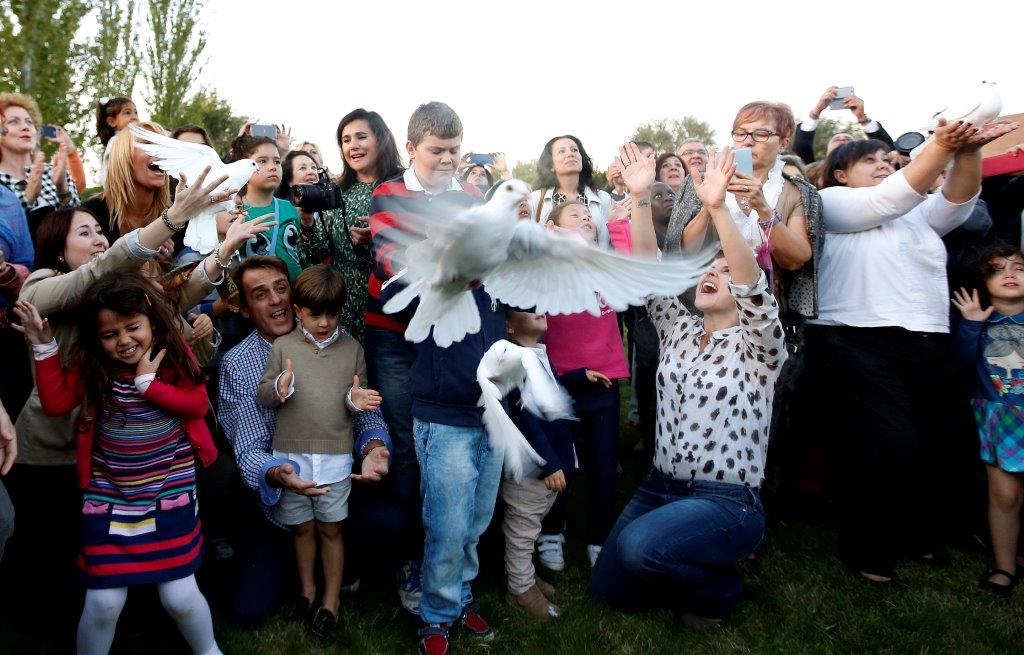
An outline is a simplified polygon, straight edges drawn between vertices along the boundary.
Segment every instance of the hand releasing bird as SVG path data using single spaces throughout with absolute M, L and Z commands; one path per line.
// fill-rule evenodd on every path
M 212 180 L 221 175 L 228 175 L 227 180 L 217 187 L 216 192 L 229 188 L 240 189 L 257 170 L 257 165 L 252 159 L 243 159 L 225 165 L 214 150 L 208 146 L 177 140 L 131 125 L 130 129 L 139 142 L 135 146 L 153 157 L 156 165 L 172 177 L 179 180 L 182 173 L 193 182 L 207 165 L 211 168 L 208 179 Z M 219 242 L 215 214 L 234 209 L 234 204 L 230 199 L 223 202 L 211 203 L 210 208 L 189 222 L 184 237 L 184 245 L 204 254 L 211 252 Z
M 383 306 L 386 313 L 398 313 L 418 297 L 420 302 L 404 336 L 415 343 L 428 338 L 432 327 L 436 345 L 444 347 L 480 330 L 480 316 L 470 288 L 481 282 L 492 297 L 514 307 L 533 307 L 536 313 L 569 314 L 585 311 L 600 316 L 602 298 L 610 308 L 621 312 L 629 305 L 640 305 L 648 295 L 677 295 L 693 285 L 702 272 L 694 263 L 681 260 L 662 262 L 621 256 L 588 244 L 577 235 L 545 228 L 531 220 L 518 220 L 516 207 L 530 190 L 525 183 L 514 179 L 501 184 L 489 202 L 430 220 L 422 239 L 405 249 L 406 268 L 388 282 L 399 280 L 407 285 Z
M 557 382 L 532 350 L 500 339 L 487 350 L 477 368 L 477 379 L 482 391 L 479 405 L 483 407 L 483 422 L 488 432 L 492 449 L 503 454 L 506 476 L 520 482 L 532 464 L 542 466 L 546 462 L 532 447 L 502 407 L 501 401 L 512 389 L 520 389 L 523 408 L 544 420 L 572 419 L 572 399 Z

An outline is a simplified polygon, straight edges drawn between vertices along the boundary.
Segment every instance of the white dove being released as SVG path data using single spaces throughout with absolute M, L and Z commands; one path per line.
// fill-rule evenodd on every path
M 480 316 L 469 287 L 472 282 L 481 282 L 491 297 L 514 307 L 533 307 L 536 313 L 569 314 L 585 311 L 600 316 L 601 300 L 618 312 L 630 305 L 640 305 L 648 295 L 676 295 L 693 286 L 706 267 L 684 260 L 662 262 L 621 256 L 588 244 L 577 235 L 548 229 L 531 220 L 518 220 L 516 207 L 530 193 L 529 185 L 516 179 L 502 183 L 489 202 L 431 220 L 426 227 L 426 235 L 416 235 L 421 239 L 407 248 L 403 259 L 406 268 L 387 283 L 398 280 L 407 285 L 383 305 L 386 313 L 400 312 L 418 297 L 420 302 L 404 334 L 409 341 L 420 342 L 428 337 L 433 327 L 433 339 L 442 348 L 480 330 Z
M 950 122 L 963 121 L 980 128 L 998 117 L 1002 109 L 1002 100 L 995 88 L 995 84 L 991 82 L 982 82 L 981 86 L 964 93 L 952 103 L 935 114 L 930 129 L 937 127 L 939 118 L 943 118 Z
M 139 141 L 135 146 L 154 158 L 154 162 L 170 176 L 180 180 L 180 175 L 184 173 L 189 184 L 193 184 L 205 166 L 210 166 L 211 170 L 206 179 L 210 181 L 225 174 L 229 177 L 213 191 L 219 192 L 229 188 L 240 189 L 257 170 L 257 165 L 252 159 L 243 159 L 225 165 L 214 150 L 208 146 L 174 139 L 131 125 L 130 129 Z M 216 213 L 233 209 L 234 203 L 230 199 L 217 203 L 211 203 L 210 207 L 188 223 L 183 244 L 203 254 L 211 252 L 219 242 L 216 221 Z
M 512 389 L 520 389 L 523 408 L 544 420 L 572 419 L 572 399 L 553 377 L 532 350 L 500 339 L 487 350 L 477 368 L 477 378 L 482 393 L 479 403 L 483 408 L 483 422 L 488 432 L 491 445 L 495 451 L 503 454 L 505 475 L 519 481 L 535 466 L 543 466 L 546 462 L 532 447 L 502 407 L 501 401 Z

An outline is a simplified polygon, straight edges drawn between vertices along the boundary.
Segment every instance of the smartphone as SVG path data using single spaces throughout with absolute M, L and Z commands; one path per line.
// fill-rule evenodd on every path
M 753 175 L 752 153 L 752 149 L 748 147 L 736 148 L 733 151 L 735 157 L 736 171 L 751 176 Z
M 829 103 L 829 109 L 836 110 L 843 109 L 845 99 L 854 93 L 854 89 L 851 85 L 846 87 L 839 87 L 837 90 L 835 99 Z
M 471 163 L 475 165 L 492 165 L 494 161 L 493 155 L 485 153 L 471 153 L 469 158 Z
M 41 132 L 41 136 L 45 138 L 56 138 L 58 134 L 57 126 L 53 125 L 43 125 Z
M 271 124 L 253 124 L 250 128 L 250 136 L 255 137 L 268 137 L 275 140 L 277 136 L 277 127 Z

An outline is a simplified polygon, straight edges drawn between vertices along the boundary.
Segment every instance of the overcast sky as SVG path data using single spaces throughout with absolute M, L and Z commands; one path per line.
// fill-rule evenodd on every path
M 924 2 L 758 2 L 580 1 L 438 2 L 395 0 L 320 2 L 301 0 L 207 0 L 208 61 L 199 79 L 230 100 L 235 112 L 268 122 L 283 122 L 293 128 L 293 137 L 318 142 L 333 170 L 341 166 L 333 133 L 341 116 L 357 106 L 379 111 L 403 145 L 408 118 L 418 104 L 431 100 L 445 101 L 459 113 L 465 128 L 464 151 L 505 151 L 511 160 L 534 159 L 548 138 L 568 132 L 579 136 L 601 170 L 640 122 L 689 114 L 711 123 L 721 142 L 727 136 L 736 109 L 749 100 L 766 99 L 787 102 L 801 118 L 828 85 L 853 85 L 871 117 L 880 119 L 893 136 L 923 124 L 934 112 L 953 101 L 954 92 L 986 80 L 998 81 L 1005 113 L 1024 112 L 1018 3 L 975 0 L 964 4 Z

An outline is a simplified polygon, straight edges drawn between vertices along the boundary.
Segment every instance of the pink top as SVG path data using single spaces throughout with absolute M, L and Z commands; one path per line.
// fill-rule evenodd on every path
M 560 375 L 576 369 L 587 368 L 602 373 L 611 379 L 628 378 L 629 372 L 615 311 L 601 302 L 601 316 L 597 317 L 585 312 L 567 315 L 549 315 L 547 332 L 544 341 L 551 364 Z
M 608 222 L 606 226 L 609 233 L 611 243 L 616 251 L 625 254 L 632 254 L 632 243 L 630 221 L 629 217 Z

